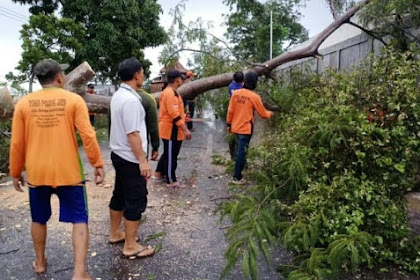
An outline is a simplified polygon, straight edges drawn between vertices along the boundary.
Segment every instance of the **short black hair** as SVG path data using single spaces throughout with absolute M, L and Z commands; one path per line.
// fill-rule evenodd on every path
M 168 85 L 168 83 L 166 80 L 163 84 L 162 88 L 162 92 Z
M 233 77 L 234 81 L 238 83 L 242 83 L 244 80 L 244 76 L 243 72 L 239 71 L 238 71 L 234 73 Z
M 67 64 L 60 64 L 56 61 L 52 59 L 44 59 L 42 60 L 36 64 L 33 70 L 33 74 L 37 77 L 41 85 L 43 85 L 54 82 L 55 79 L 57 75 L 67 69 L 70 66 Z
M 90 83 L 86 86 L 89 88 L 93 88 L 96 86 L 92 83 Z
M 254 90 L 257 86 L 258 79 L 258 75 L 254 72 L 250 71 L 245 74 L 245 80 L 243 88 L 251 90 Z
M 170 84 L 174 83 L 176 79 L 180 77 L 184 80 L 183 76 L 182 76 L 181 72 L 175 69 L 174 70 L 170 70 L 167 75 L 167 79 L 169 84 Z
M 118 77 L 123 81 L 128 81 L 132 80 L 135 74 L 136 73 L 140 71 L 143 67 L 143 66 L 139 60 L 133 57 L 124 60 L 119 64 L 118 69 Z

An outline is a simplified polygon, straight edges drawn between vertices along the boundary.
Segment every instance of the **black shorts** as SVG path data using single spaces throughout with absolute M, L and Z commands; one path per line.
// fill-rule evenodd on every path
M 139 164 L 128 161 L 111 152 L 111 159 L 116 172 L 114 191 L 109 205 L 110 209 L 117 211 L 123 211 L 124 219 L 131 221 L 137 221 L 141 219 L 141 214 L 146 210 L 147 202 L 147 181 L 140 173 Z

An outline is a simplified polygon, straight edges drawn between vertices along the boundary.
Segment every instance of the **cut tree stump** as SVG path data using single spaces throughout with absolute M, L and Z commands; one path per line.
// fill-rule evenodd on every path
M 14 104 L 13 99 L 7 87 L 5 87 L 0 89 L 0 119 L 5 118 L 11 118 L 13 114 L 14 108 Z

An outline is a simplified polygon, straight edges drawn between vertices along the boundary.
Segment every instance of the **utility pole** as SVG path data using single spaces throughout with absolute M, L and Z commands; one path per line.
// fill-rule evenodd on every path
M 273 55 L 273 12 L 271 8 L 270 15 L 270 60 L 272 59 Z

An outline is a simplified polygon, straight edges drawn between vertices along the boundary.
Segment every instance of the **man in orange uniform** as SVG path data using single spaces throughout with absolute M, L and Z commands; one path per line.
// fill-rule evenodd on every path
M 50 197 L 54 193 L 58 196 L 60 203 L 60 221 L 73 223 L 74 272 L 72 279 L 91 279 L 86 270 L 86 260 L 89 236 L 88 227 L 88 215 L 84 173 L 79 156 L 75 128 L 77 129 L 82 139 L 84 148 L 90 162 L 95 168 L 95 178 L 96 184 L 102 182 L 104 177 L 103 164 L 101 153 L 94 130 L 90 124 L 87 105 L 79 95 L 62 89 L 65 83 L 64 67 L 51 59 L 45 59 L 38 63 L 33 70 L 43 88 L 24 97 L 18 102 L 14 111 L 10 149 L 10 171 L 15 189 L 22 193 L 24 182 L 21 172 L 26 167 L 32 223 L 31 231 L 36 258 L 33 264 L 35 272 L 44 273 L 47 265 L 45 254 L 46 237 L 47 229 L 46 224 L 51 215 Z
M 245 82 L 243 88 L 234 91 L 229 103 L 227 118 L 227 122 L 228 132 L 236 133 L 237 141 L 235 164 L 235 169 L 233 179 L 233 183 L 238 184 L 246 183 L 242 175 L 246 160 L 246 150 L 248 147 L 253 132 L 254 114 L 254 110 L 256 110 L 260 117 L 266 119 L 270 118 L 274 113 L 265 109 L 261 100 L 260 96 L 253 92 L 257 86 L 258 76 L 253 72 L 248 72 L 245 76 Z
M 156 178 L 161 178 L 164 174 L 166 178 L 167 187 L 176 187 L 180 188 L 185 187 L 177 181 L 175 172 L 177 167 L 177 159 L 183 139 L 190 140 L 191 138 L 191 133 L 188 129 L 185 123 L 185 119 L 184 104 L 182 98 L 177 90 L 183 83 L 182 74 L 177 70 L 172 70 L 168 72 L 168 85 L 161 94 L 159 101 L 160 106 L 159 127 L 159 134 L 164 144 L 164 152 L 158 163 L 155 175 Z

